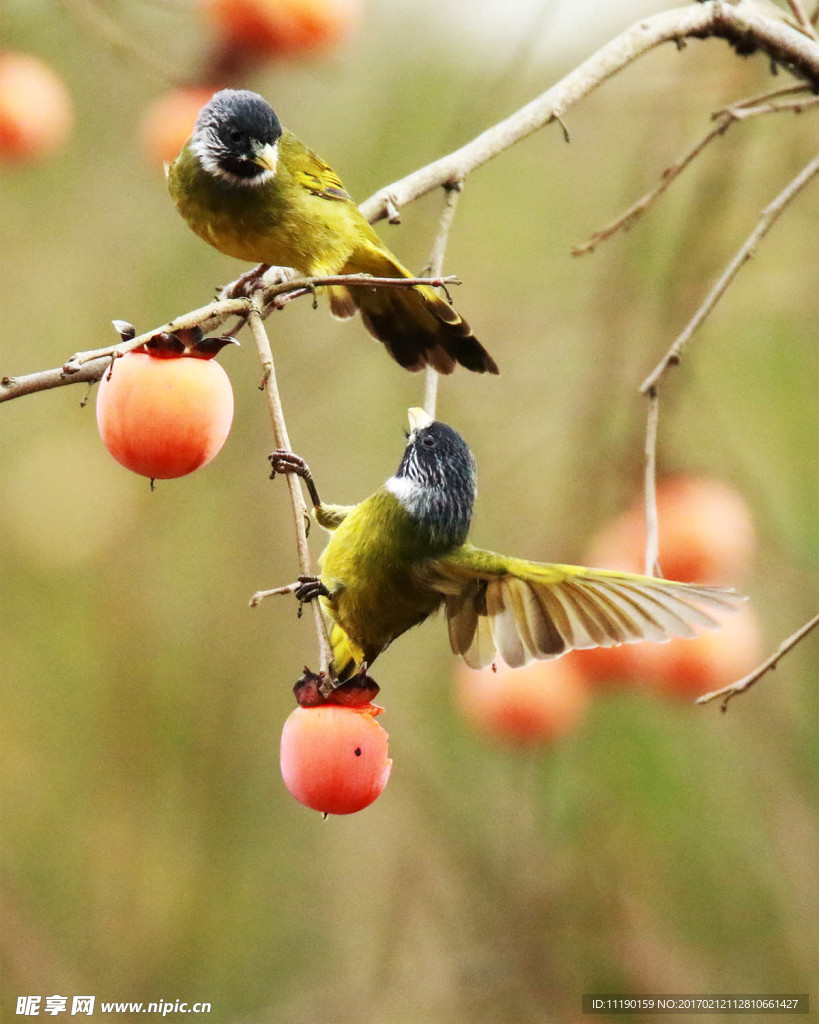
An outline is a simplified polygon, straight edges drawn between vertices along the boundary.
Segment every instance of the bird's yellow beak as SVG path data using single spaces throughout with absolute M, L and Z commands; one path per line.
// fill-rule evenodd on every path
M 408 414 L 410 430 L 413 433 L 430 425 L 434 422 L 432 417 L 422 408 L 418 407 L 413 407 L 408 410 Z
M 277 143 L 271 144 L 267 143 L 253 156 L 253 162 L 275 175 L 278 158 Z

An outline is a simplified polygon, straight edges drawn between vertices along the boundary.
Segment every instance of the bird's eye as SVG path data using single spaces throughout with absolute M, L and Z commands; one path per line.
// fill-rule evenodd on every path
M 228 133 L 230 141 L 235 144 L 238 144 L 242 139 L 242 133 L 239 129 L 234 127 L 230 129 Z
M 430 435 L 426 435 L 422 440 L 422 444 L 427 448 L 433 448 L 436 442 L 434 437 Z

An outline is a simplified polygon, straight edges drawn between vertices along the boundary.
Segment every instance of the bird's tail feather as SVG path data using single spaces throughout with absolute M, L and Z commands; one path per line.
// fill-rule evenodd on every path
M 395 360 L 407 370 L 418 371 L 429 365 L 441 373 L 450 374 L 458 363 L 475 372 L 499 373 L 496 363 L 474 336 L 468 324 L 453 308 L 430 287 L 423 285 L 402 288 L 372 287 L 362 284 L 343 288 L 335 287 L 330 290 L 331 312 L 344 320 L 352 315 L 356 306 L 360 310 L 364 324 L 373 336 L 383 343 Z M 344 268 L 343 273 L 364 273 L 379 277 L 413 277 L 388 251 L 369 247 L 357 251 Z
M 340 681 L 344 681 L 351 677 L 364 660 L 364 652 L 356 646 L 340 625 L 334 623 L 331 628 L 330 639 L 330 644 L 332 651 L 332 665 L 334 673 Z

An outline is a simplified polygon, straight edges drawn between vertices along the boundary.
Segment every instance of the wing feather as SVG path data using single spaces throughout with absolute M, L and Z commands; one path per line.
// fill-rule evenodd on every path
M 548 652 L 549 657 L 562 653 L 565 648 L 565 642 L 552 617 L 545 611 L 537 591 L 524 581 L 514 578 L 515 590 L 520 594 L 527 628 L 526 644 L 530 660 L 538 656 L 538 652 Z
M 296 179 L 302 188 L 323 199 L 336 200 L 350 200 L 350 196 L 346 191 L 340 178 L 332 168 L 327 164 L 315 153 L 304 146 L 303 151 L 300 155 L 300 163 L 295 172 Z
M 472 644 L 478 624 L 478 615 L 476 594 L 479 584 L 472 580 L 462 592 L 447 595 L 447 615 L 451 647 L 454 654 L 466 655 Z
M 528 661 L 522 637 L 518 613 L 512 594 L 513 587 L 500 578 L 490 581 L 487 590 L 486 597 L 487 617 L 494 646 L 510 667 L 519 667 Z M 526 628 L 525 617 L 522 624 Z
M 664 642 L 673 636 L 694 637 L 700 628 L 719 629 L 720 621 L 707 612 L 733 611 L 743 599 L 729 589 L 652 578 L 623 572 L 521 561 L 465 545 L 436 563 L 431 584 L 446 595 L 451 649 L 474 667 L 485 667 L 499 653 L 508 664 L 516 668 L 535 658 L 549 660 L 569 650 L 643 641 Z

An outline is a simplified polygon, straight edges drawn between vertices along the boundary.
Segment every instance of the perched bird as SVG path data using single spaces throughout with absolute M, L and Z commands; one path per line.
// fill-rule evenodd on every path
M 371 665 L 394 639 L 441 607 L 445 607 L 452 650 L 476 669 L 490 664 L 498 653 L 513 668 L 535 659 L 552 659 L 570 650 L 696 635 L 694 627 L 718 628 L 718 623 L 704 609 L 724 611 L 744 600 L 728 589 L 676 582 L 617 571 L 527 561 L 472 546 L 467 539 L 476 491 L 476 466 L 471 452 L 456 430 L 429 417 L 422 409 L 409 409 L 411 431 L 396 474 L 368 498 L 353 507 L 322 503 L 306 462 L 294 454 L 278 450 L 270 457 L 274 473 L 297 473 L 305 480 L 313 502 L 315 519 L 332 535 L 319 560 L 320 577 L 303 578 L 295 594 L 303 601 L 319 597 L 331 621 L 332 670 L 341 682 Z
M 272 107 L 255 92 L 225 89 L 215 94 L 200 112 L 191 135 L 168 170 L 168 187 L 177 209 L 195 233 L 227 255 L 256 263 L 288 266 L 307 276 L 355 274 L 395 278 L 414 276 L 388 250 L 352 200 L 334 171 L 293 134 L 282 127 Z M 334 286 L 329 289 L 331 312 L 345 320 L 360 310 L 364 324 L 401 366 L 416 372 L 428 364 L 446 375 L 459 363 L 471 371 L 498 373 L 498 367 L 456 311 L 429 286 L 371 288 L 364 284 L 351 287 Z

